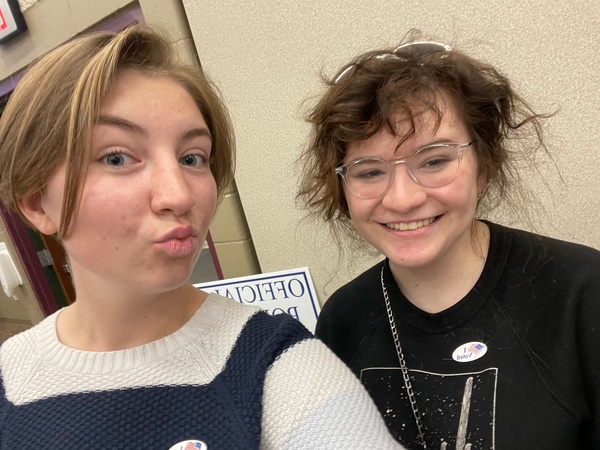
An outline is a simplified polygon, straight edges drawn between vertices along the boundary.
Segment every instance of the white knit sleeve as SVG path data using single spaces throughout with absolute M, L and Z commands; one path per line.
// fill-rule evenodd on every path
M 316 339 L 309 339 L 296 344 L 281 355 L 267 373 L 264 387 L 261 450 L 335 450 L 357 448 L 385 450 L 403 448 L 391 436 L 369 395 L 351 371 L 321 342 Z

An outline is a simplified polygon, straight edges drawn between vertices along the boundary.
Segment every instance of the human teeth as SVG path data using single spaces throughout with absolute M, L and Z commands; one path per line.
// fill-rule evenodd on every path
M 430 224 L 434 221 L 434 218 L 430 218 L 425 220 L 407 223 L 396 223 L 386 224 L 387 227 L 393 229 L 402 231 L 411 230 L 417 229 Z

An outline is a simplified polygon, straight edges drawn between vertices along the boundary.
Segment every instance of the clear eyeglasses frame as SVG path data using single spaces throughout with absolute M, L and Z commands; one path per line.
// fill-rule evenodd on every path
M 408 173 L 414 182 L 428 188 L 438 188 L 449 184 L 456 179 L 464 151 L 474 143 L 474 140 L 464 144 L 452 143 L 433 144 L 420 149 L 408 157 L 387 160 L 377 157 L 366 157 L 357 159 L 336 168 L 335 173 L 341 176 L 349 192 L 354 196 L 361 199 L 373 199 L 384 195 L 393 183 L 396 165 L 405 164 Z
M 452 47 L 450 45 L 433 41 L 417 41 L 403 44 L 390 51 L 385 51 L 372 57 L 376 59 L 384 59 L 392 57 L 401 60 L 408 60 L 404 55 L 410 55 L 414 58 L 421 58 L 425 55 L 437 54 L 437 53 L 448 53 L 452 51 Z M 341 71 L 334 79 L 333 84 L 337 84 L 355 71 L 359 64 L 351 64 Z

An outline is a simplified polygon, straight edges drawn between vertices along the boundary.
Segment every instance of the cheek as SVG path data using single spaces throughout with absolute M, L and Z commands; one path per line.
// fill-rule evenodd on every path
M 203 183 L 199 184 L 195 190 L 196 207 L 202 215 L 208 215 L 212 220 L 212 218 L 216 212 L 217 206 L 217 189 L 215 180 L 212 178 Z
M 115 184 L 105 185 L 97 184 L 86 188 L 83 193 L 79 211 L 73 223 L 74 227 L 82 227 L 88 229 L 92 229 L 105 240 L 116 235 L 126 236 L 134 234 L 136 228 L 135 223 L 143 212 L 143 198 L 130 187 L 115 188 Z
M 361 222 L 367 221 L 373 213 L 378 201 L 358 199 L 350 195 L 347 197 L 348 213 L 350 220 L 355 228 L 360 228 Z
M 348 211 L 348 216 L 349 216 L 352 221 L 357 214 L 357 212 L 358 206 L 355 198 L 349 194 L 347 192 L 346 188 L 344 188 L 344 192 L 343 194 L 345 199 L 345 203 Z
M 474 174 L 472 176 L 464 177 L 462 182 L 454 183 L 447 186 L 446 189 L 443 188 L 433 195 L 446 204 L 461 209 L 471 210 L 476 207 L 479 191 L 479 184 Z

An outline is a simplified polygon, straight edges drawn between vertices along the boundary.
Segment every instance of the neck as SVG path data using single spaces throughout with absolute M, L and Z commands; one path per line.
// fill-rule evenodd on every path
M 390 262 L 390 269 L 399 288 L 409 301 L 419 308 L 429 313 L 437 313 L 443 311 L 459 302 L 473 288 L 482 272 L 485 264 L 489 247 L 489 228 L 483 223 L 477 221 L 463 243 L 454 251 L 432 264 L 422 267 L 402 267 Z
M 116 351 L 140 346 L 164 337 L 176 331 L 188 321 L 207 297 L 206 293 L 188 285 L 184 285 L 172 291 L 142 298 L 120 298 L 116 301 L 102 303 L 85 296 L 79 296 L 76 302 L 61 312 L 57 320 L 57 335 L 62 344 L 72 348 L 88 351 Z

